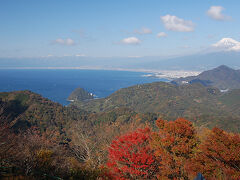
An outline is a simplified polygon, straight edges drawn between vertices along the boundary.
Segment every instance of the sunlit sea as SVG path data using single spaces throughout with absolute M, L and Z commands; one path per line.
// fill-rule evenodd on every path
M 39 94 L 55 102 L 61 103 L 63 105 L 69 104 L 67 98 L 70 94 L 75 88 L 79 87 L 83 88 L 89 92 L 93 93 L 96 97 L 100 98 L 105 97 L 116 91 L 116 90 L 134 85 L 153 82 L 160 81 L 169 81 L 165 79 L 161 79 L 145 77 L 146 73 L 138 72 L 119 71 L 99 70 L 59 70 L 50 69 L 46 70 L 44 69 L 38 70 L 20 69 L 8 70 L 0 70 L 0 92 L 4 92 L 20 90 L 29 90 Z

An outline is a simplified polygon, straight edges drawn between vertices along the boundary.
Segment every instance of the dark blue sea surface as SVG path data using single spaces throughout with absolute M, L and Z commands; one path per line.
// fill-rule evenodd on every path
M 70 103 L 66 99 L 75 88 L 80 87 L 94 94 L 100 98 L 105 97 L 116 91 L 116 90 L 134 85 L 159 81 L 169 81 L 165 79 L 150 78 L 148 77 L 143 77 L 146 73 L 137 72 L 119 71 L 97 70 L 55 70 L 51 69 L 47 70 L 33 70 L 19 69 L 15 70 L 0 70 L 0 92 L 6 92 L 20 90 L 29 90 L 42 95 L 42 96 L 59 103 L 66 105 Z

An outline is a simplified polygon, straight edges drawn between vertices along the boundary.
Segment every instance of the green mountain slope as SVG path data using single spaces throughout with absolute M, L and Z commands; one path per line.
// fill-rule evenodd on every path
M 148 113 L 144 114 L 135 112 L 127 108 L 120 108 L 109 111 L 97 113 L 87 112 L 76 107 L 75 106 L 65 107 L 57 103 L 55 103 L 39 95 L 29 91 L 17 91 L 13 92 L 7 92 L 0 93 L 0 125 L 7 124 L 11 126 L 15 131 L 23 131 L 33 126 L 37 127 L 43 132 L 47 130 L 55 130 L 59 132 L 64 137 L 68 136 L 70 139 L 70 133 L 71 129 L 77 126 L 81 131 L 90 135 L 97 134 L 102 131 L 98 127 L 100 126 L 109 127 L 113 126 L 113 129 L 119 128 L 129 124 L 135 124 L 134 127 L 136 127 L 141 124 L 145 124 L 147 122 L 154 126 L 154 122 L 157 118 L 156 114 Z M 116 124 L 122 125 L 116 127 L 115 128 Z M 138 122 L 134 121 L 138 118 Z M 105 132 L 103 127 L 103 134 Z M 114 136 L 118 134 L 117 132 Z
M 5 127 L 6 124 L 14 133 L 24 135 L 30 128 L 38 129 L 41 134 L 45 134 L 49 138 L 53 137 L 57 144 L 62 145 L 70 152 L 73 153 L 74 149 L 86 156 L 86 153 L 83 146 L 88 145 L 94 155 L 94 161 L 105 161 L 107 157 L 107 150 L 109 145 L 115 137 L 132 130 L 148 125 L 154 127 L 157 118 L 157 114 L 151 113 L 139 113 L 127 108 L 117 108 L 109 111 L 96 113 L 87 112 L 73 106 L 69 107 L 64 107 L 60 105 L 29 91 L 15 91 L 17 92 L 0 93 L 0 127 Z
M 184 117 L 196 123 L 196 125 L 203 125 L 209 127 L 218 126 L 227 130 L 239 131 L 240 117 L 238 113 L 240 110 L 240 106 L 237 105 L 238 101 L 232 101 L 233 98 L 240 96 L 240 92 L 230 92 L 226 94 L 222 93 L 216 88 L 206 87 L 198 83 L 178 86 L 173 84 L 161 82 L 157 82 L 153 83 L 133 86 L 128 88 L 121 89 L 106 98 L 93 100 L 86 102 L 76 102 L 71 104 L 79 107 L 79 108 L 94 112 L 100 112 L 113 110 L 119 108 L 126 107 L 140 113 L 156 113 L 164 119 L 173 120 L 179 117 Z M 228 101 L 232 103 L 231 107 Z M 232 108 L 234 105 L 235 109 Z
M 240 90 L 234 90 L 227 93 L 222 93 L 216 88 L 206 87 L 198 83 L 187 85 L 177 86 L 169 83 L 159 82 L 144 84 L 122 89 L 103 99 L 96 99 L 84 102 L 74 102 L 68 107 L 64 107 L 60 105 L 29 91 L 19 91 L 8 93 L 0 93 L 0 124 L 9 123 L 15 130 L 23 130 L 32 126 L 37 126 L 43 131 L 50 129 L 59 131 L 63 136 L 67 136 L 68 130 L 77 124 L 85 132 L 92 134 L 100 132 L 98 126 L 104 126 L 112 127 L 117 125 L 126 126 L 129 124 L 141 124 L 149 123 L 154 126 L 154 121 L 158 117 L 169 120 L 174 120 L 179 117 L 183 117 L 193 122 L 198 126 L 212 127 L 217 126 L 226 130 L 240 132 L 240 103 L 239 105 Z M 136 123 L 136 119 L 138 119 L 138 123 Z
M 70 109 L 62 106 L 62 105 L 53 102 L 37 94 L 33 93 L 29 91 L 14 91 L 16 92 L 0 93 L 0 124 L 6 123 L 10 123 L 14 129 L 23 129 L 27 128 L 31 126 L 35 126 L 40 127 L 43 131 L 47 128 L 57 129 L 61 130 L 70 121 L 75 121 L 83 118 L 87 113 L 84 111 L 77 109 L 73 107 Z
M 178 117 L 183 117 L 194 122 L 194 126 L 201 126 L 197 129 L 201 130 L 201 127 L 212 127 L 217 126 L 225 130 L 235 132 L 240 132 L 240 123 L 239 104 L 240 90 L 236 90 L 226 93 L 222 93 L 216 88 L 206 87 L 200 84 L 178 86 L 168 83 L 158 82 L 156 83 L 144 84 L 122 89 L 103 99 L 97 99 L 89 101 L 85 101 L 75 102 L 67 107 L 60 105 L 29 91 L 20 91 L 5 93 L 0 93 L 0 128 L 6 123 L 17 134 L 25 135 L 25 131 L 32 127 L 36 128 L 45 136 L 52 139 L 58 145 L 62 147 L 72 156 L 77 157 L 81 156 L 88 157 L 88 153 L 85 148 L 91 149 L 91 160 L 97 164 L 106 162 L 108 154 L 108 148 L 114 138 L 130 131 L 148 126 L 154 129 L 156 120 L 160 117 L 166 120 L 174 120 Z M 80 164 L 85 161 L 79 159 Z M 92 112 L 94 110 L 99 112 Z

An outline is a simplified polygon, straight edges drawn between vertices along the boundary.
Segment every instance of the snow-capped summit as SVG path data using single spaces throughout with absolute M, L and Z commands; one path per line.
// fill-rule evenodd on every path
M 235 40 L 231 38 L 224 38 L 222 39 L 216 43 L 212 45 L 212 46 L 221 50 L 230 51 L 240 51 L 240 42 Z

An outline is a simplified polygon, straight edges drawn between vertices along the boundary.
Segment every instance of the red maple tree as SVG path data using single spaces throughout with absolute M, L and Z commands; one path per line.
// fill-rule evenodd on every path
M 177 120 L 169 122 L 164 120 L 158 119 L 156 123 L 158 130 L 157 132 L 151 132 L 149 128 L 139 129 L 133 132 L 121 136 L 114 141 L 112 143 L 109 149 L 109 158 L 107 166 L 113 179 L 181 179 L 187 180 L 194 179 L 198 173 L 202 173 L 205 178 L 214 180 L 221 179 L 240 180 L 240 135 L 238 134 L 228 133 L 220 129 L 216 128 L 204 131 L 204 134 L 197 134 L 196 130 L 192 123 L 182 118 L 178 118 Z
M 120 137 L 113 141 L 109 149 L 109 156 L 107 166 L 110 170 L 112 175 L 115 179 L 153 179 L 158 172 L 158 168 L 155 156 L 149 145 L 151 132 L 149 128 L 139 129 L 133 132 L 124 135 Z

